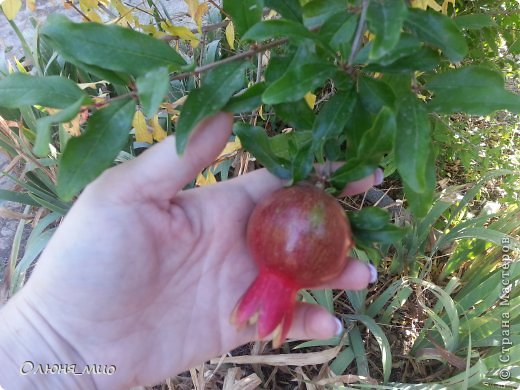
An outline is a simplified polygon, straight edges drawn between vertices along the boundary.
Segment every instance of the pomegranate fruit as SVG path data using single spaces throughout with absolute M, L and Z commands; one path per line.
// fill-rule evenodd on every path
M 317 287 L 339 275 L 345 267 L 347 260 L 346 255 L 353 245 L 351 230 L 344 211 L 334 198 L 319 188 L 308 184 L 300 184 L 295 186 L 281 189 L 269 195 L 256 206 L 249 219 L 247 230 L 247 243 L 251 254 L 259 269 L 258 276 L 235 307 L 230 320 L 239 328 L 248 323 L 257 322 L 257 336 L 262 339 L 273 333 L 273 347 L 278 347 L 283 343 L 291 326 L 296 296 L 299 289 Z

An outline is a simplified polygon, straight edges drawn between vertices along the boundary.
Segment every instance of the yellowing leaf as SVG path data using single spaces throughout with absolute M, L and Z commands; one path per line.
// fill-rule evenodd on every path
M 21 0 L 4 0 L 0 2 L 2 7 L 2 10 L 7 18 L 12 21 L 16 16 L 21 8 L 22 4 Z
M 217 159 L 223 158 L 228 156 L 241 149 L 242 145 L 239 138 L 237 136 L 234 141 L 228 142 L 223 150 L 219 155 Z
M 196 183 L 194 183 L 198 186 L 204 186 L 217 183 L 216 179 L 212 172 L 208 169 L 205 176 L 202 172 L 197 176 Z
M 265 116 L 264 118 L 263 109 L 263 105 L 261 105 L 258 112 L 259 116 L 264 120 L 266 120 Z
M 188 6 L 188 13 L 193 19 L 199 4 L 200 4 L 198 0 L 185 0 L 185 2 Z
M 79 1 L 80 7 L 83 11 L 87 11 L 98 6 L 98 1 L 96 0 L 81 0 Z
M 310 92 L 308 92 L 304 97 L 305 100 L 311 109 L 313 109 L 316 101 L 316 95 Z
M 28 73 L 27 71 L 21 62 L 15 57 L 14 60 L 19 71 L 19 72 L 27 74 Z
M 31 12 L 35 12 L 36 10 L 36 0 L 26 0 L 26 6 Z
M 153 138 L 152 134 L 148 129 L 144 115 L 141 111 L 136 111 L 133 118 L 132 125 L 135 130 L 135 137 L 137 142 L 153 143 Z
M 446 15 L 447 15 L 448 11 L 448 5 L 451 3 L 454 8 L 455 6 L 455 0 L 444 0 L 443 4 L 442 5 L 442 13 Z
M 153 138 L 154 139 L 159 142 L 166 138 L 167 137 L 167 133 L 166 132 L 159 123 L 157 114 L 150 120 L 150 124 L 153 130 L 152 134 Z
M 198 31 L 201 35 L 202 33 L 202 18 L 204 14 L 208 12 L 208 4 L 204 3 L 198 6 L 195 13 L 193 17 L 194 20 L 197 25 Z
M 438 12 L 442 11 L 442 7 L 433 0 L 412 0 L 411 5 L 415 8 L 426 9 L 429 7 L 433 9 Z
M 188 41 L 194 48 L 198 46 L 199 40 L 195 34 L 191 30 L 186 27 L 180 26 L 174 26 L 169 23 L 165 22 L 161 22 L 161 27 L 170 34 L 178 37 L 183 40 Z
M 81 134 L 80 125 L 84 123 L 88 118 L 88 110 L 85 109 L 79 112 L 74 119 L 70 120 L 72 121 L 61 123 L 66 132 L 73 136 L 80 136 Z M 52 115 L 62 110 L 58 109 L 46 108 L 46 111 L 51 115 Z
M 232 21 L 229 21 L 228 25 L 226 26 L 225 33 L 226 39 L 228 44 L 232 50 L 234 50 L 234 46 L 235 34 L 234 26 Z
M 164 102 L 159 106 L 163 109 L 166 109 L 169 114 L 174 115 L 179 113 L 179 110 L 177 110 L 177 107 L 184 104 L 188 96 L 189 95 L 185 95 L 174 102 L 172 103 L 168 102 Z
M 161 31 L 159 31 L 155 25 L 146 25 L 140 24 L 138 20 L 136 22 L 136 27 L 140 29 L 145 33 L 151 35 L 156 38 L 160 39 L 165 36 L 167 35 L 167 34 Z
M 120 18 L 118 18 L 118 24 L 123 24 L 127 23 L 130 25 L 135 25 L 137 20 L 135 19 L 137 19 L 132 13 L 132 9 L 128 7 L 124 6 L 120 0 L 111 0 L 111 3 L 116 9 L 119 12 Z

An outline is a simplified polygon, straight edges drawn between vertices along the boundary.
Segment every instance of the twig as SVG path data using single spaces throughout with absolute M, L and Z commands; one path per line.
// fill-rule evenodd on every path
M 169 79 L 171 80 L 177 80 L 196 75 L 210 70 L 221 65 L 247 58 L 248 58 L 256 54 L 267 50 L 271 48 L 279 46 L 287 42 L 289 40 L 285 38 L 283 39 L 279 39 L 263 45 L 256 45 L 247 51 L 241 53 L 212 63 L 195 68 L 193 71 L 189 72 L 182 73 L 174 76 Z
M 351 67 L 358 52 L 359 51 L 365 27 L 366 16 L 368 7 L 370 0 L 363 0 L 362 5 L 360 19 L 358 24 L 354 41 L 351 50 L 348 61 L 348 67 Z
M 74 1 L 66 0 L 65 3 L 67 5 L 69 5 L 77 12 L 87 21 L 91 22 L 91 19 L 78 8 L 73 2 Z

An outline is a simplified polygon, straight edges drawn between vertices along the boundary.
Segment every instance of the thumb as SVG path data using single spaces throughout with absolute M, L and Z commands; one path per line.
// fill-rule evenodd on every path
M 106 181 L 112 190 L 118 191 L 120 196 L 145 198 L 160 200 L 169 199 L 179 191 L 207 166 L 211 164 L 224 147 L 231 133 L 233 118 L 232 114 L 221 112 L 213 116 L 205 119 L 194 129 L 183 155 L 178 155 L 176 151 L 175 138 L 172 136 L 153 146 L 135 159 L 109 170 L 100 179 Z

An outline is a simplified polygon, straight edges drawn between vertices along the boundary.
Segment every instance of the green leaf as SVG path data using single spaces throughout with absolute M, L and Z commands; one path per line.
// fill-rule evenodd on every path
M 336 189 L 341 191 L 347 184 L 354 181 L 359 180 L 372 174 L 378 166 L 376 162 L 365 161 L 358 158 L 351 158 L 342 166 L 334 172 L 331 178 L 331 183 Z
M 395 95 L 390 86 L 385 81 L 366 76 L 362 76 L 358 80 L 359 95 L 364 106 L 370 113 L 375 114 L 379 112 L 385 106 L 392 108 L 395 104 Z
M 314 154 L 312 149 L 312 145 L 309 141 L 307 144 L 297 149 L 296 153 L 292 153 L 291 164 L 292 179 L 293 183 L 295 183 L 307 179 L 314 166 Z
M 49 40 L 51 44 L 64 59 L 80 67 L 84 64 L 94 70 L 98 68 L 114 72 L 119 72 L 136 76 L 141 76 L 152 70 L 161 67 L 166 67 L 170 71 L 179 71 L 186 63 L 180 55 L 166 43 L 143 33 L 115 25 L 106 25 L 99 23 L 74 23 L 62 15 L 56 14 L 51 14 L 40 31 L 41 36 Z
M 149 118 L 153 116 L 157 111 L 165 96 L 169 88 L 169 73 L 167 68 L 161 67 L 153 70 L 136 79 L 137 92 L 144 115 Z
M 274 104 L 286 102 L 293 102 L 302 98 L 309 92 L 324 84 L 324 82 L 334 74 L 336 67 L 328 63 L 311 63 L 291 67 L 282 77 L 268 86 L 262 97 L 264 104 Z
M 260 163 L 268 169 L 273 174 L 283 179 L 291 179 L 291 173 L 287 166 L 288 164 L 274 154 L 270 144 L 270 140 L 267 136 L 263 128 L 249 125 L 244 123 L 236 123 L 234 127 L 234 132 L 236 133 L 245 149 L 252 153 Z
M 479 30 L 486 27 L 495 27 L 496 25 L 495 21 L 493 20 L 491 16 L 484 14 L 472 14 L 470 15 L 466 15 L 458 16 L 453 19 L 455 23 L 459 28 L 464 29 L 472 30 L 473 29 Z
M 34 146 L 34 152 L 37 156 L 42 157 L 47 156 L 50 151 L 49 145 L 51 141 L 51 126 L 55 124 L 67 122 L 75 118 L 87 98 L 86 96 L 82 96 L 81 98 L 66 108 L 52 115 L 43 117 L 36 121 L 36 140 Z
M 75 102 L 81 99 L 86 99 L 87 95 L 72 81 L 63 77 L 57 76 L 50 76 L 40 77 L 19 73 L 14 73 L 0 80 L 0 106 L 7 108 L 17 108 L 24 106 L 40 105 L 45 107 L 62 109 L 70 106 L 71 102 Z
M 399 40 L 403 23 L 407 15 L 407 7 L 404 0 L 372 0 L 367 11 L 367 20 L 370 30 L 376 35 L 371 47 L 369 57 L 372 61 L 378 59 L 390 53 Z
M 425 11 L 417 9 L 409 9 L 408 16 L 405 25 L 409 28 L 421 39 L 441 49 L 448 58 L 453 62 L 459 62 L 464 58 L 467 53 L 468 49 L 466 42 L 463 36 L 455 23 L 448 17 L 437 12 L 431 11 Z
M 231 16 L 234 25 L 235 31 L 240 37 L 250 28 L 257 23 L 261 21 L 263 10 L 263 0 L 223 0 L 223 8 L 226 13 Z
M 313 28 L 317 27 L 321 25 L 329 18 L 334 15 L 338 13 L 346 10 L 348 6 L 348 0 L 313 0 L 305 3 L 303 8 L 304 24 L 309 28 Z
M 358 23 L 358 19 L 357 15 L 345 12 L 341 12 L 331 17 L 320 29 L 320 36 L 326 44 L 328 44 L 333 51 L 339 51 L 342 55 L 343 59 L 347 59 L 351 51 L 351 42 L 354 36 Z
M 337 93 L 329 100 L 324 104 L 316 118 L 313 128 L 313 139 L 312 143 L 314 152 L 321 154 L 324 146 L 328 139 L 332 138 L 337 139 L 342 134 L 347 123 L 351 115 L 356 102 L 356 97 L 353 90 L 348 91 L 341 91 Z
M 352 212 L 348 214 L 348 217 L 353 229 L 358 230 L 371 230 L 375 231 L 379 230 L 383 228 L 389 223 L 390 219 L 388 212 L 378 207 L 366 207 L 357 212 Z
M 427 186 L 425 177 L 428 160 L 428 152 L 431 143 L 430 128 L 431 127 L 426 109 L 411 92 L 400 103 L 397 119 L 397 129 L 395 143 L 395 158 L 397 168 L 404 182 L 414 191 L 418 193 L 424 192 Z
M 426 85 L 426 88 L 432 91 L 434 95 L 428 106 L 430 110 L 444 113 L 463 112 L 473 115 L 486 115 L 501 109 L 506 109 L 514 113 L 520 113 L 520 96 L 508 91 L 504 87 L 504 81 L 503 76 L 499 72 L 480 66 L 469 66 L 463 68 L 450 70 L 438 75 L 432 77 Z
M 398 60 L 404 57 L 407 57 L 415 53 L 421 49 L 421 43 L 417 37 L 408 33 L 402 32 L 399 40 L 394 48 L 388 53 L 380 58 L 373 60 L 369 59 L 370 51 L 371 53 L 373 43 L 369 42 L 359 51 L 354 61 L 355 64 L 375 64 L 381 66 L 389 65 Z
M 265 5 L 269 8 L 274 10 L 278 12 L 283 18 L 296 21 L 298 22 L 302 22 L 302 9 L 299 0 L 286 0 L 282 1 L 276 0 L 265 0 Z
M 235 91 L 243 85 L 244 81 L 244 70 L 249 66 L 247 62 L 242 62 L 236 61 L 221 65 L 209 71 L 203 80 L 201 87 L 190 92 L 186 101 L 183 105 L 177 125 L 175 134 L 177 153 L 182 154 L 185 148 L 192 130 L 205 118 L 215 114 L 223 108 Z
M 271 149 L 274 154 L 288 161 L 291 159 L 291 155 L 292 149 L 298 150 L 303 148 L 311 142 L 312 138 L 312 133 L 309 129 L 304 131 L 293 131 L 286 133 L 279 134 L 273 137 L 269 138 Z
M 384 106 L 374 121 L 373 127 L 364 133 L 360 141 L 358 148 L 358 157 L 373 161 L 378 161 L 386 154 L 392 151 L 393 149 L 397 126 L 394 112 L 389 108 Z
M 355 357 L 355 353 L 351 347 L 347 347 L 342 351 L 341 351 L 330 365 L 330 370 L 334 372 L 337 375 L 342 375 L 351 364 Z
M 394 244 L 402 240 L 406 234 L 408 230 L 399 227 L 392 224 L 388 224 L 383 227 L 377 230 L 367 230 L 359 229 L 354 231 L 355 240 L 358 241 L 369 244 L 369 243 L 378 242 L 386 244 Z
M 253 26 L 243 35 L 242 40 L 245 41 L 260 41 L 268 39 L 283 37 L 288 37 L 295 41 L 300 41 L 304 39 L 314 39 L 317 37 L 301 24 L 290 20 L 278 19 L 274 20 L 268 20 L 259 22 Z
M 251 86 L 246 90 L 232 97 L 224 107 L 223 110 L 227 112 L 239 113 L 244 112 L 248 112 L 252 111 L 256 109 L 262 104 L 261 97 L 266 88 L 264 82 L 260 82 Z
M 403 181 L 404 189 L 404 193 L 408 203 L 408 207 L 417 218 L 422 218 L 426 216 L 433 204 L 436 183 L 435 162 L 435 155 L 430 145 L 429 149 L 424 149 L 423 153 L 426 157 L 426 170 L 424 174 L 425 184 L 423 191 L 418 192 L 405 181 Z
M 346 315 L 345 318 L 352 321 L 353 320 L 362 322 L 370 331 L 378 344 L 381 351 L 381 356 L 383 367 L 383 378 L 385 383 L 389 381 L 390 376 L 392 367 L 392 357 L 390 343 L 389 343 L 384 331 L 381 328 L 372 318 L 366 315 L 357 314 L 359 315 Z
M 294 128 L 300 130 L 311 130 L 315 121 L 315 114 L 304 99 L 301 99 L 295 102 L 282 103 L 275 105 L 274 108 L 276 115 Z
M 388 65 L 381 65 L 377 63 L 370 64 L 365 67 L 365 71 L 378 72 L 386 74 L 396 74 L 409 73 L 417 71 L 427 72 L 436 68 L 440 62 L 440 56 L 436 50 L 424 47 L 414 53 L 408 56 L 402 57 Z
M 28 194 L 19 192 L 17 191 L 13 191 L 2 189 L 0 189 L 0 199 L 5 201 L 16 202 L 22 204 L 30 205 L 34 206 L 38 206 L 39 204 L 32 199 Z
M 108 106 L 97 111 L 91 116 L 88 122 L 85 134 L 69 140 L 60 161 L 57 192 L 60 197 L 67 201 L 72 199 L 74 195 L 111 165 L 119 152 L 128 140 L 128 136 L 135 110 L 135 103 L 131 98 L 113 102 Z

